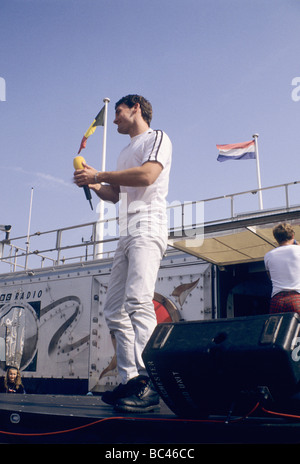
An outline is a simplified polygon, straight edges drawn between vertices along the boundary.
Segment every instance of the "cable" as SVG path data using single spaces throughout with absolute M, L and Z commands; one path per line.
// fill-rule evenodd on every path
M 249 413 L 245 415 L 240 418 L 231 420 L 230 422 L 238 422 L 242 420 L 244 420 L 254 413 L 256 409 L 260 406 L 260 404 L 258 401 L 256 404 Z
M 281 413 L 273 411 L 266 410 L 266 409 L 262 407 L 262 411 L 268 414 L 275 415 L 288 418 L 300 419 L 300 416 L 286 413 Z
M 80 426 L 70 429 L 49 432 L 29 433 L 21 433 L 13 432 L 1 431 L 0 429 L 0 434 L 10 435 L 21 436 L 43 436 L 59 434 L 72 432 L 85 428 L 92 426 L 98 423 L 113 419 L 124 419 L 121 417 L 114 417 L 110 418 L 105 418 L 95 421 L 91 423 Z

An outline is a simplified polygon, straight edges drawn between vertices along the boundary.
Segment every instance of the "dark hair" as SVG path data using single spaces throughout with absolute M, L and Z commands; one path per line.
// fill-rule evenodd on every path
M 281 223 L 273 228 L 273 235 L 276 240 L 279 244 L 290 240 L 294 238 L 295 233 L 293 229 L 290 224 L 286 223 Z
M 149 126 L 151 122 L 152 118 L 152 107 L 151 103 L 142 96 L 134 94 L 132 95 L 128 95 L 124 97 L 121 98 L 115 105 L 115 110 L 119 105 L 124 104 L 130 108 L 131 108 L 137 103 L 139 103 L 141 108 L 141 113 L 143 118 Z

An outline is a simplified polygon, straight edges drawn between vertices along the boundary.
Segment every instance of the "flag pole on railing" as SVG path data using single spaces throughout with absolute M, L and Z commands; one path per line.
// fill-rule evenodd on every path
M 28 226 L 27 235 L 26 247 L 25 266 L 25 271 L 27 268 L 28 262 L 28 258 L 30 247 L 30 236 L 31 218 L 32 211 L 33 193 L 33 186 L 31 189 L 30 203 L 29 212 Z
M 103 250 L 104 225 L 103 218 L 104 220 L 104 201 L 100 199 L 99 206 L 99 216 L 97 225 L 96 230 L 96 240 L 100 242 L 96 246 L 96 257 L 101 257 Z M 102 159 L 101 171 L 105 171 L 106 167 L 106 145 L 107 123 L 107 116 L 108 104 L 111 100 L 107 97 L 103 99 L 105 105 L 103 131 Z
M 257 177 L 259 192 L 258 190 L 259 200 L 259 204 L 260 210 L 263 210 L 263 202 L 262 197 L 261 184 L 260 167 L 259 160 L 258 143 L 257 139 L 258 139 L 259 134 L 255 133 L 253 136 L 255 144 L 256 162 Z
M 253 140 L 245 142 L 239 143 L 230 144 L 216 145 L 219 151 L 217 161 L 223 162 L 229 160 L 239 160 L 256 159 L 256 166 L 258 185 L 258 189 L 259 207 L 261 211 L 263 208 L 262 196 L 261 187 L 261 182 L 259 160 L 258 144 L 257 142 L 258 134 L 253 134 Z

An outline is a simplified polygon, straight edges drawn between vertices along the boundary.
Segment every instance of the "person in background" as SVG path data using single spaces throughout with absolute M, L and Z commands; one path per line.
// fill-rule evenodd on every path
M 291 312 L 300 312 L 300 247 L 295 239 L 295 232 L 289 223 L 281 223 L 273 228 L 273 235 L 279 246 L 265 254 L 264 260 L 265 266 L 272 283 L 272 289 L 270 305 L 270 313 Z
M 3 384 L 1 385 L 0 392 L 11 393 L 17 393 L 21 394 L 26 392 L 22 383 L 21 376 L 19 369 L 15 367 L 8 367 L 5 376 L 3 380 Z

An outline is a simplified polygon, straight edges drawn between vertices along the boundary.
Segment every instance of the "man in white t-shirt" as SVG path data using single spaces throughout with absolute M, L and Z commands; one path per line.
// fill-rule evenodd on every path
M 273 234 L 279 246 L 266 254 L 264 258 L 265 265 L 272 282 L 272 289 L 270 307 L 270 312 L 275 313 L 288 311 L 291 312 L 300 312 L 300 247 L 295 240 L 295 233 L 290 224 L 282 223 L 273 228 Z
M 166 203 L 172 154 L 172 146 L 168 135 L 160 130 L 152 130 L 150 126 L 152 115 L 152 106 L 145 98 L 138 95 L 128 95 L 117 102 L 115 106 L 116 113 L 114 122 L 118 127 L 118 133 L 130 135 L 130 143 L 122 151 L 118 159 L 116 172 L 99 172 L 90 166 L 84 164 L 84 169 L 75 171 L 74 178 L 78 186 L 88 185 L 102 200 L 116 202 L 120 200 L 119 217 L 120 237 L 113 264 L 104 311 L 108 326 L 116 341 L 116 349 L 118 370 L 122 383 L 112 391 L 105 392 L 102 397 L 103 402 L 114 405 L 115 410 L 129 412 L 147 412 L 157 406 L 159 402 L 158 394 L 154 390 L 146 371 L 142 358 L 142 352 L 157 323 L 153 302 L 155 284 L 160 263 L 167 246 L 167 222 Z

